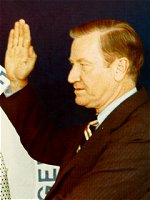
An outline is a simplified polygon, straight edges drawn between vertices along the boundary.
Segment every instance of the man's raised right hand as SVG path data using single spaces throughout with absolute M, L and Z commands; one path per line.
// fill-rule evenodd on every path
M 5 58 L 5 67 L 7 75 L 10 81 L 11 87 L 11 91 L 14 92 L 19 90 L 26 86 L 28 83 L 28 77 L 32 70 L 33 70 L 37 56 L 35 52 L 34 51 L 33 46 L 31 46 L 31 40 L 30 29 L 28 25 L 23 19 L 21 19 L 15 23 L 14 28 L 10 30 L 10 32 L 8 40 L 8 44 L 6 53 Z

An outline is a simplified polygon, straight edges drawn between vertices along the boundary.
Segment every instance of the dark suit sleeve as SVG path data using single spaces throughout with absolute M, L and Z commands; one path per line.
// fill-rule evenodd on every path
M 20 135 L 20 139 L 26 150 L 27 150 L 31 157 L 41 162 L 49 164 L 60 165 L 63 158 L 67 150 L 70 139 L 69 138 L 71 134 L 69 134 L 71 130 L 60 131 L 56 131 L 49 121 L 46 118 L 45 114 L 37 101 L 37 98 L 30 86 L 26 86 L 25 88 L 10 97 L 6 98 L 2 94 L 0 98 L 2 107 L 16 129 L 17 133 Z
M 68 196 L 64 197 L 59 195 L 53 198 L 53 200 L 103 200 L 137 200 L 141 199 L 146 200 L 150 197 L 150 133 L 147 124 L 144 125 L 144 121 L 139 122 L 136 126 L 137 127 L 133 126 L 135 120 L 133 119 L 127 122 L 121 127 L 117 130 L 110 133 L 113 135 L 107 145 L 103 153 L 99 158 L 91 171 L 84 176 L 79 180 L 79 183 Z

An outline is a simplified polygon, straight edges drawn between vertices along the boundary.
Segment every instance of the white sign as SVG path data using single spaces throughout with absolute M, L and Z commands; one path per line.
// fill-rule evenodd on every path
M 18 134 L 17 134 L 15 129 L 2 109 L 0 107 L 1 121 L 1 149 L 5 162 L 6 166 L 8 170 L 8 178 L 11 196 L 12 199 L 19 199 L 23 200 L 32 199 L 36 199 L 43 200 L 47 193 L 50 189 L 54 183 L 59 169 L 59 167 L 55 166 L 48 165 L 41 163 L 38 162 L 32 159 L 28 154 L 20 142 L 20 140 Z

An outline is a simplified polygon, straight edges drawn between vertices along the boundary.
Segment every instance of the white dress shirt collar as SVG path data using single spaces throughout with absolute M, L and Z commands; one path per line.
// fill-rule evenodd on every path
M 98 125 L 96 128 L 98 128 L 102 123 L 115 108 L 117 107 L 124 101 L 131 96 L 137 92 L 137 88 L 134 88 L 132 89 L 128 92 L 123 95 L 113 102 L 106 107 L 102 112 L 98 114 L 97 119 L 99 124 Z

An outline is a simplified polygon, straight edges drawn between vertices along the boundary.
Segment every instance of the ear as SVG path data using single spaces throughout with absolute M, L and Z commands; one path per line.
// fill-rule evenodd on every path
M 117 60 L 114 71 L 114 77 L 116 81 L 120 81 L 124 79 L 124 78 L 127 73 L 129 66 L 129 60 L 125 57 L 124 57 L 117 59 Z

